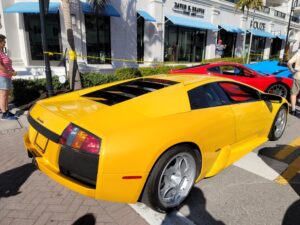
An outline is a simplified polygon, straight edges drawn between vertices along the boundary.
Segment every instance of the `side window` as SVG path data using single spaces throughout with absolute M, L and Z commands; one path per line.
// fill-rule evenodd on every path
M 204 85 L 193 89 L 188 92 L 191 108 L 193 110 L 197 109 L 215 107 L 220 106 L 229 102 L 229 100 L 223 99 L 227 97 L 224 95 L 222 96 L 220 92 L 220 88 L 216 83 L 212 83 L 210 84 Z
M 226 75 L 230 75 L 232 76 L 236 75 L 236 67 L 234 66 L 227 65 L 229 66 L 221 66 L 221 68 L 222 74 Z
M 253 101 L 259 101 L 260 99 L 260 97 L 257 90 L 256 92 L 256 90 L 246 86 L 240 84 L 228 82 L 220 82 L 219 84 L 226 94 L 231 102 L 233 103 L 237 103 Z
M 219 66 L 215 66 L 217 67 L 212 67 L 207 69 L 208 73 L 209 72 L 215 73 L 222 74 L 222 72 Z
M 235 66 L 234 69 L 234 74 L 238 76 L 244 76 L 244 72 L 243 68 Z

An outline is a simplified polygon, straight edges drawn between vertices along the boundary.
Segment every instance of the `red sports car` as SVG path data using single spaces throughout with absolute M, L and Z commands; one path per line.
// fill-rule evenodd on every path
M 273 75 L 259 73 L 238 63 L 224 62 L 214 62 L 216 63 L 211 63 L 199 65 L 182 69 L 169 71 L 171 73 L 178 74 L 182 73 L 189 74 L 197 74 L 201 75 L 201 74 L 225 77 L 227 78 L 231 78 L 240 82 L 245 83 L 265 92 L 278 95 L 287 98 L 289 95 L 290 90 L 292 86 L 292 79 L 288 78 L 281 77 L 277 77 Z

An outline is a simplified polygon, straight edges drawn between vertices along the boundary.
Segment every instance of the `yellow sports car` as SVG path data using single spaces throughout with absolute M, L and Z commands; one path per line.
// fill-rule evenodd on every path
M 82 194 L 98 199 L 132 203 L 141 201 L 158 211 L 164 212 L 181 204 L 189 193 L 194 183 L 206 177 L 213 176 L 255 148 L 268 140 L 276 140 L 281 137 L 286 127 L 288 103 L 280 97 L 264 93 L 246 85 L 226 78 L 192 75 L 160 75 L 150 77 L 133 79 L 94 87 L 39 101 L 30 111 L 28 118 L 30 126 L 24 137 L 24 143 L 29 155 L 40 170 L 56 181 L 69 188 Z

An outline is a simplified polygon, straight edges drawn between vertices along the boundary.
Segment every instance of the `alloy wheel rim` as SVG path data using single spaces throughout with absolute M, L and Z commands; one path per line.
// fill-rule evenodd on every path
M 284 85 L 276 84 L 278 85 L 274 85 L 269 89 L 268 93 L 280 96 L 286 98 L 287 96 L 287 91 L 286 87 L 282 86 Z
M 194 183 L 196 172 L 196 166 L 194 158 L 188 153 L 179 153 L 172 158 L 167 164 L 163 170 L 159 180 L 159 194 L 158 192 L 160 202 L 162 203 L 164 207 L 171 207 L 178 206 L 187 196 Z
M 286 124 L 286 111 L 283 109 L 279 111 L 275 124 L 275 135 L 276 137 L 280 137 L 284 131 Z

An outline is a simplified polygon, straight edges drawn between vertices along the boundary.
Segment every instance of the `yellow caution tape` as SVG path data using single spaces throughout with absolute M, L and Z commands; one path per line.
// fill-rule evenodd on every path
M 193 63 L 202 63 L 200 62 L 172 62 L 174 61 L 166 62 L 148 61 L 136 60 L 122 59 L 116 58 L 112 58 L 93 56 L 84 56 L 76 53 L 76 51 L 70 50 L 69 50 L 68 54 L 66 54 L 58 52 L 52 52 L 46 51 L 48 52 L 44 52 L 44 54 L 48 54 L 49 56 L 60 55 L 66 57 L 67 57 L 71 60 L 76 60 L 78 56 L 79 57 L 83 59 L 95 59 L 113 61 L 125 62 L 138 63 L 152 63 L 161 65 L 170 64 L 176 64 Z M 250 54 L 250 57 L 260 56 L 263 57 L 263 54 Z M 270 59 L 280 57 L 277 55 L 275 56 L 270 56 Z
M 167 64 L 182 64 L 184 63 L 174 62 L 165 62 L 149 61 L 133 60 L 114 58 L 101 57 L 93 56 L 85 56 L 77 54 L 76 53 L 75 51 L 71 50 L 69 50 L 68 55 L 64 54 L 65 53 L 55 52 L 44 52 L 44 54 L 48 54 L 50 56 L 57 55 L 61 55 L 65 57 L 68 56 L 68 58 L 72 60 L 76 60 L 77 57 L 79 57 L 83 59 L 85 58 L 88 59 L 88 58 L 93 59 L 105 60 L 112 61 L 126 62 L 139 63 L 149 63 L 162 64 L 160 65 Z M 188 62 L 191 63 L 201 63 L 199 62 Z
M 71 50 L 69 50 L 69 59 L 74 61 L 75 59 L 76 61 L 77 56 L 75 51 Z

